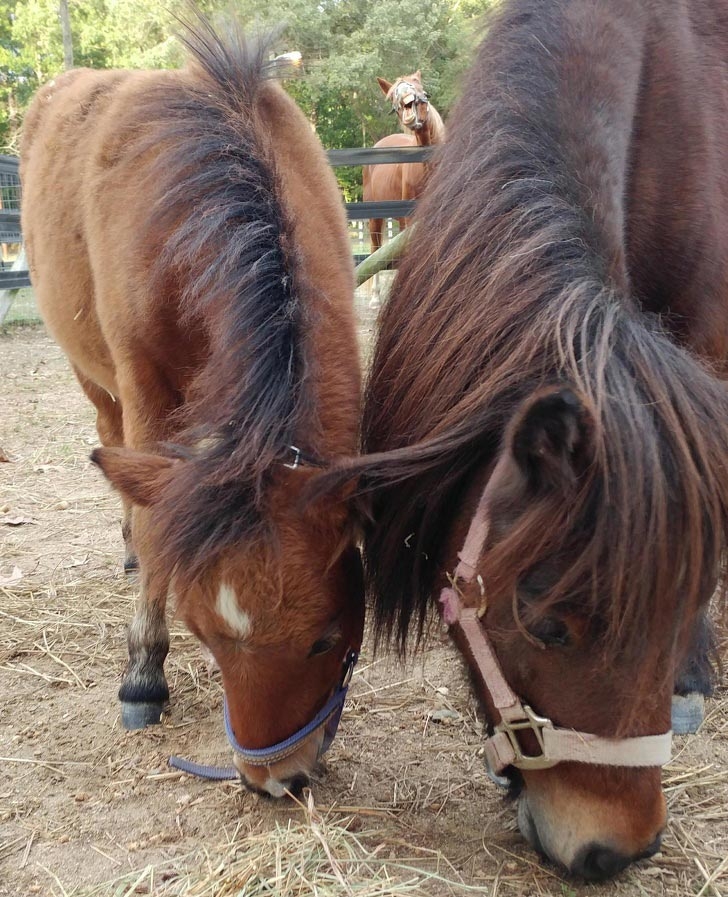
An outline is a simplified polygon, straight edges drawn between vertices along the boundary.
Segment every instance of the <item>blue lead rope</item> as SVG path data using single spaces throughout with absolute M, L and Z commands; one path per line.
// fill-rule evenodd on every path
M 326 703 L 310 722 L 286 739 L 267 748 L 253 749 L 245 748 L 238 743 L 232 728 L 226 697 L 224 701 L 224 714 L 225 730 L 229 741 L 234 750 L 250 766 L 269 766 L 290 756 L 307 737 L 322 726 L 326 726 L 319 756 L 320 758 L 329 748 L 335 737 L 354 668 L 358 658 L 357 651 L 350 650 L 345 660 L 342 680 Z M 238 778 L 240 772 L 234 767 L 222 767 L 200 764 L 173 755 L 169 760 L 169 765 L 184 772 L 206 779 L 220 781 Z
M 171 756 L 168 762 L 171 767 L 178 769 L 184 772 L 204 779 L 220 781 L 237 779 L 240 775 L 238 770 L 234 767 L 222 767 L 211 765 L 200 764 L 175 756 Z

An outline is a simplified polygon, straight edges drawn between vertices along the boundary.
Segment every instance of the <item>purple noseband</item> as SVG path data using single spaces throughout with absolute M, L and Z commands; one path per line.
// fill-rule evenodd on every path
M 358 653 L 353 649 L 348 652 L 344 661 L 342 677 L 334 692 L 312 720 L 288 738 L 269 747 L 256 749 L 246 748 L 239 744 L 233 731 L 229 715 L 227 699 L 224 700 L 224 717 L 226 734 L 232 747 L 245 763 L 252 766 L 269 766 L 281 761 L 295 752 L 303 741 L 319 728 L 325 725 L 324 736 L 318 757 L 321 757 L 329 748 L 335 737 L 354 668 L 358 659 Z M 234 767 L 220 767 L 198 764 L 172 755 L 169 760 L 169 765 L 185 772 L 209 779 L 221 780 L 238 778 L 240 772 Z

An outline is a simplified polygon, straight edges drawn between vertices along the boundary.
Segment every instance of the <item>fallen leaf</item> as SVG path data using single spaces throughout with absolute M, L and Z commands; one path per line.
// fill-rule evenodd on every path
M 461 719 L 461 715 L 457 712 L 452 710 L 443 708 L 431 711 L 427 714 L 430 719 L 434 721 L 449 724 Z
M 18 566 L 14 566 L 10 574 L 6 575 L 0 574 L 0 586 L 7 586 L 12 585 L 18 582 L 22 579 L 23 575 L 22 571 Z
M 4 525 L 16 527 L 16 526 L 29 525 L 36 525 L 38 521 L 25 517 L 18 516 L 16 517 L 4 517 L 0 522 Z
M 6 452 L 0 446 L 0 463 L 9 463 L 10 459 Z
M 71 557 L 70 561 L 63 564 L 63 568 L 68 569 L 81 566 L 85 564 L 88 559 L 88 555 L 86 555 L 82 558 Z

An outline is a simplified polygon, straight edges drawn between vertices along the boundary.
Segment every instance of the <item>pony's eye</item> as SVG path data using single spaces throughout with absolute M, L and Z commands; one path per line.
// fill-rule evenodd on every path
M 323 655 L 335 647 L 339 640 L 337 634 L 332 634 L 320 639 L 316 640 L 312 646 L 309 653 L 309 657 Z
M 549 646 L 563 647 L 570 643 L 570 632 L 565 622 L 559 618 L 551 616 L 544 618 L 529 626 L 528 629 L 531 634 L 540 641 Z

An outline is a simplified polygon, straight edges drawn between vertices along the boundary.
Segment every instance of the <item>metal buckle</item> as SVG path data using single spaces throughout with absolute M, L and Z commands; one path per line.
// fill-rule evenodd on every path
M 342 679 L 340 689 L 347 688 L 352 680 L 354 669 L 358 659 L 358 653 L 353 649 L 348 652 L 344 662 Z
M 302 453 L 301 449 L 293 445 L 289 445 L 288 447 L 294 454 L 294 458 L 293 462 L 284 462 L 283 465 L 285 467 L 293 470 L 297 469 L 300 465 Z
M 517 769 L 532 770 L 549 768 L 558 764 L 559 759 L 549 759 L 546 755 L 545 742 L 543 732 L 547 729 L 553 730 L 554 726 L 550 719 L 538 716 L 528 705 L 523 705 L 524 717 L 518 720 L 510 721 L 504 720 L 493 728 L 496 733 L 503 732 L 507 737 L 512 747 L 515 758 L 512 763 Z M 517 733 L 524 730 L 529 730 L 533 732 L 538 743 L 541 753 L 536 755 L 525 754 L 518 739 Z

